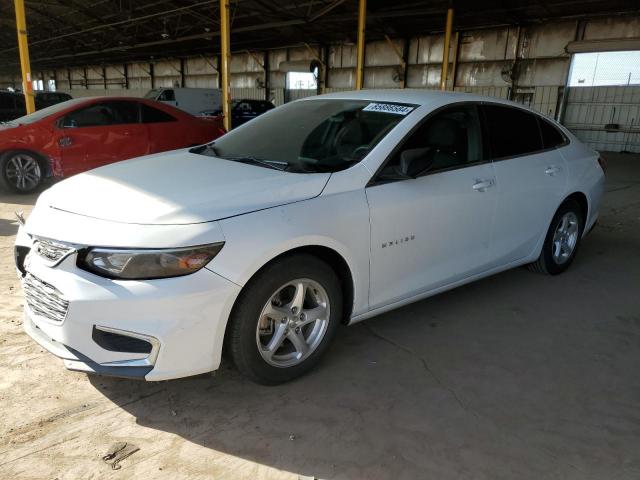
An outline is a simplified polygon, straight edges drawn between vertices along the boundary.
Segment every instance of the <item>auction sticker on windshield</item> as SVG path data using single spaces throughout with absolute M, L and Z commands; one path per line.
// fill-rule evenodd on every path
M 361 111 L 372 111 L 379 112 L 396 114 L 401 115 L 406 115 L 412 111 L 414 107 L 403 105 L 394 104 L 386 103 L 370 103 Z

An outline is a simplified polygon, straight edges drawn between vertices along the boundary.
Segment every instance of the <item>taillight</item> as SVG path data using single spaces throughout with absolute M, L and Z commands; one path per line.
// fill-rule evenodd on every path
M 605 160 L 600 156 L 598 156 L 598 163 L 602 169 L 605 174 L 606 174 L 606 169 L 607 169 Z

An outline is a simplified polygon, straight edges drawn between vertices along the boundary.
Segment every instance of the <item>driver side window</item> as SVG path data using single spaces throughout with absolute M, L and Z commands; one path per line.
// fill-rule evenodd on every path
M 476 105 L 462 105 L 448 108 L 436 113 L 430 117 L 404 140 L 397 152 L 380 173 L 381 180 L 387 180 L 400 177 L 407 173 L 402 158 L 407 158 L 407 151 L 411 152 L 413 157 L 411 164 L 411 171 L 418 175 L 459 168 L 478 163 L 483 161 L 481 128 Z

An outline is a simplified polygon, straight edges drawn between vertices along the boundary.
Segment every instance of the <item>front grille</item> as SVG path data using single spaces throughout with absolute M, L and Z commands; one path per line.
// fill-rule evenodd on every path
M 65 319 L 69 303 L 55 287 L 39 279 L 31 274 L 27 273 L 23 281 L 23 288 L 27 305 L 34 314 L 55 322 L 61 322 Z
M 44 259 L 54 265 L 58 263 L 68 255 L 75 251 L 75 248 L 71 245 L 43 238 L 36 238 L 34 245 L 34 249 L 37 254 Z

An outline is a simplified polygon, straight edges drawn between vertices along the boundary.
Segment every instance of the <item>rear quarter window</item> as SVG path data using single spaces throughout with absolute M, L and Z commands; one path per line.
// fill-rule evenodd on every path
M 171 122 L 176 121 L 176 118 L 169 114 L 163 111 L 149 106 L 145 104 L 141 104 L 142 112 L 142 123 L 160 123 Z
M 561 133 L 559 129 L 550 122 L 540 117 L 538 119 L 544 149 L 553 148 L 564 145 L 567 140 L 565 136 Z

